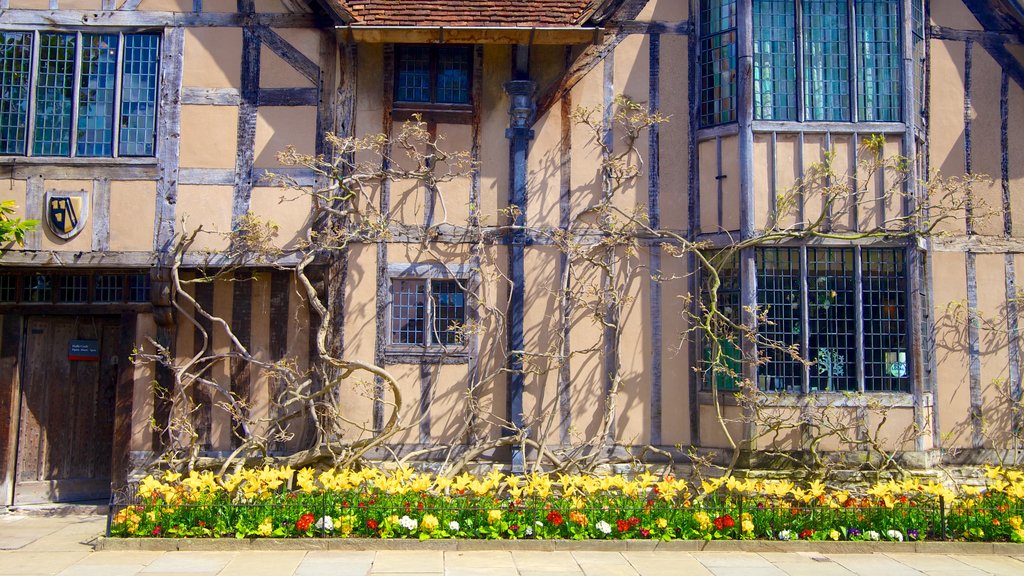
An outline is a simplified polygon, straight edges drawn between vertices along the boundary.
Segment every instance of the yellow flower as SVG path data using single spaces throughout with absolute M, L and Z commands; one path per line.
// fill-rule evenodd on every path
M 345 515 L 340 518 L 339 521 L 341 533 L 346 536 L 350 535 L 353 529 L 356 522 L 356 517 L 353 515 Z
M 706 531 L 710 529 L 712 522 L 709 516 L 706 512 L 701 511 L 696 513 L 694 517 L 697 521 L 699 526 L 702 531 Z
M 271 517 L 266 517 L 260 524 L 257 529 L 256 533 L 260 536 L 266 537 L 270 536 L 273 530 L 273 522 Z
M 420 523 L 420 527 L 425 531 L 430 532 L 437 529 L 439 525 L 439 521 L 437 517 L 430 514 L 425 514 Z
M 658 528 L 663 529 L 667 527 L 668 523 L 668 522 L 665 518 L 661 517 L 660 517 L 656 519 L 655 524 Z
M 838 541 L 840 537 L 840 532 L 834 529 L 830 531 L 830 538 L 835 541 Z
M 743 533 L 752 533 L 754 530 L 754 523 L 750 520 L 743 520 L 741 523 L 741 528 Z
M 1008 522 L 1012 528 L 1016 530 L 1021 529 L 1022 525 L 1022 520 L 1021 516 L 1013 516 L 1008 519 Z
M 497 522 L 501 519 L 502 515 L 502 511 L 493 509 L 488 512 L 488 523 L 493 524 Z
M 314 477 L 314 471 L 310 468 L 307 467 L 300 470 L 296 477 L 296 483 L 303 492 L 309 493 L 315 491 L 316 487 Z

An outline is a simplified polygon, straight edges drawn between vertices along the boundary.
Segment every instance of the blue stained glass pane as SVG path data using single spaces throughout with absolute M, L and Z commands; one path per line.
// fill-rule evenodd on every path
M 25 153 L 29 98 L 29 82 L 31 71 L 31 52 L 32 34 L 28 32 L 2 32 L 0 36 L 0 155 L 21 155 Z
M 70 156 L 70 138 L 75 70 L 75 34 L 41 33 L 40 37 L 39 60 L 35 105 L 35 125 L 33 143 L 33 154 L 40 156 Z
M 155 152 L 156 109 L 158 84 L 159 36 L 152 34 L 137 34 L 124 36 L 124 59 L 122 77 L 119 143 L 119 156 L 153 156 Z
M 849 17 L 847 0 L 802 0 L 803 65 L 804 111 L 806 120 L 845 121 L 850 120 L 849 81 Z
M 112 143 L 118 49 L 118 36 L 114 34 L 83 34 L 82 58 L 79 91 L 79 104 L 76 155 L 85 157 L 96 156 L 111 156 L 113 152 Z

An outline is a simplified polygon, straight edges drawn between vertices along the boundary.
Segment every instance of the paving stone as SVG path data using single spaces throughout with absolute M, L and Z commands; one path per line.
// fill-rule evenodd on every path
M 1019 576 L 1024 574 L 1024 563 L 1011 557 L 988 555 L 956 555 L 951 557 L 970 566 L 984 571 L 997 576 Z
M 781 561 L 772 563 L 775 567 L 788 576 L 853 576 L 854 574 L 842 565 L 832 562 L 820 562 L 812 560 L 807 561 L 801 560 L 791 562 Z
M 289 575 L 293 573 L 305 556 L 306 552 L 302 551 L 254 551 L 236 555 L 224 568 L 220 573 L 223 576 L 272 576 Z
M 634 576 L 638 574 L 635 568 L 618 552 L 596 551 L 577 551 L 572 553 L 574 558 L 586 576 Z
M 82 551 L 38 552 L 9 551 L 11 552 L 0 552 L 0 575 L 23 574 L 55 574 L 79 561 L 89 553 Z
M 376 553 L 372 551 L 316 551 L 307 553 L 294 572 L 294 576 L 365 576 L 370 572 Z
M 103 565 L 85 565 L 76 563 L 58 573 L 58 576 L 133 576 L 139 573 L 144 567 L 144 565 L 138 564 Z
M 698 553 L 693 553 L 692 557 L 708 568 L 742 568 L 745 570 L 749 568 L 770 568 L 772 564 L 758 554 L 746 552 L 700 552 Z
M 119 552 L 95 552 L 85 557 L 76 564 L 81 565 L 112 566 L 131 564 L 146 566 L 161 556 L 164 552 L 154 551 L 121 551 Z
M 890 553 L 886 555 L 900 563 L 920 571 L 936 571 L 967 570 L 971 567 L 947 555 L 939 554 L 913 553 Z
M 147 574 L 151 572 L 172 573 L 212 572 L 218 573 L 238 554 L 234 552 L 201 552 L 193 551 L 179 552 L 167 552 L 148 565 L 142 572 Z
M 515 565 L 521 574 L 526 572 L 539 573 L 557 573 L 582 572 L 571 552 L 563 551 L 544 552 L 540 551 L 515 551 L 511 554 Z
M 398 572 L 405 573 L 413 572 L 424 573 L 439 573 L 443 572 L 444 553 L 439 551 L 414 551 L 408 550 L 396 551 L 383 551 L 377 552 L 372 569 L 372 573 L 394 573 Z
M 623 553 L 624 557 L 641 576 L 651 576 L 682 573 L 691 576 L 708 576 L 712 574 L 705 566 L 689 554 L 676 552 L 645 552 L 629 552 Z
M 444 570 L 446 575 L 457 576 L 517 576 L 517 570 L 510 552 L 506 551 L 446 551 L 444 555 Z
M 875 553 L 873 554 L 828 554 L 827 557 L 851 571 L 862 576 L 921 576 L 921 572 L 897 561 L 884 554 Z

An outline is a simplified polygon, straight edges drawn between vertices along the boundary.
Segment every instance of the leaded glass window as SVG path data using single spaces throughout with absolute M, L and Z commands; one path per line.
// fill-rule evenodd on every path
M 796 31 L 795 21 L 796 17 L 795 0 L 753 0 L 753 16 L 754 38 L 753 48 L 754 118 L 766 120 L 795 120 L 797 105 L 796 57 L 795 45 Z
M 36 272 L 25 270 L 7 270 L 0 273 L 0 304 L 135 304 L 151 302 L 151 290 L 149 274 L 143 271 L 121 272 L 97 270 L 88 270 L 62 273 Z
M 857 391 L 856 356 L 856 326 L 854 252 L 853 248 L 807 248 L 808 280 L 807 310 L 809 330 L 809 349 L 808 360 L 815 362 L 810 371 L 809 390 L 814 391 Z
M 907 295 L 903 251 L 898 249 L 863 250 L 862 262 L 865 391 L 895 391 L 904 390 L 908 375 L 907 340 Z
M 737 88 L 736 69 L 737 65 L 736 46 L 736 0 L 701 0 L 699 45 L 700 55 L 700 125 L 709 126 L 736 121 L 736 102 Z
M 62 156 L 67 157 L 154 156 L 155 138 L 159 51 L 159 34 L 145 34 L 46 32 L 11 32 L 0 33 L 0 155 Z
M 801 321 L 803 314 L 803 306 L 801 297 L 800 252 L 798 248 L 779 248 L 762 248 L 755 252 L 757 275 L 757 299 L 764 321 L 758 328 L 758 343 L 763 361 L 758 368 L 758 385 L 763 390 L 798 392 L 802 389 L 803 365 L 799 360 L 802 334 Z
M 850 120 L 849 53 L 849 31 L 848 8 L 846 0 L 802 0 L 803 69 L 804 115 L 805 120 L 846 121 Z
M 715 269 L 719 284 L 714 303 L 711 298 L 713 288 L 712 283 L 714 276 L 709 273 L 703 275 L 701 283 L 701 314 L 707 316 L 713 334 L 703 334 L 702 349 L 704 388 L 711 389 L 712 381 L 719 390 L 736 389 L 741 369 L 740 333 L 734 328 L 742 321 L 741 314 L 739 265 L 738 253 L 731 251 L 725 251 L 708 255 L 708 261 Z M 712 314 L 712 305 L 717 310 L 717 314 Z
M 900 119 L 901 96 L 899 3 L 888 0 L 856 0 L 856 18 L 858 73 L 858 103 L 859 119 L 866 121 L 895 121 Z
M 471 92 L 472 48 L 468 46 L 439 46 L 399 45 L 396 50 L 395 68 L 396 72 L 395 93 L 395 101 L 399 103 L 461 105 L 470 104 Z
M 432 278 L 393 278 L 391 284 L 390 325 L 390 344 L 401 346 L 455 346 L 462 345 L 461 329 L 466 320 L 466 294 L 464 281 Z
M 32 57 L 32 34 L 28 32 L 1 32 L 0 37 L 0 155 L 24 155 L 28 121 L 30 80 Z

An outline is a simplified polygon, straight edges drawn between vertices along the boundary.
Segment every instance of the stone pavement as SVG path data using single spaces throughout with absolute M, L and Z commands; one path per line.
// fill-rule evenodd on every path
M 718 552 L 489 551 L 263 551 L 221 552 L 93 551 L 92 543 L 105 527 L 104 516 L 40 517 L 8 514 L 0 516 L 0 576 L 37 575 L 84 576 L 150 576 L 195 574 L 201 576 L 364 576 L 369 575 L 534 576 L 574 575 L 581 576 L 638 576 L 679 574 L 689 576 L 987 576 L 1024 576 L 1024 556 L 903 553 L 847 554 L 807 552 L 782 553 Z

